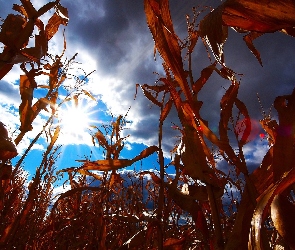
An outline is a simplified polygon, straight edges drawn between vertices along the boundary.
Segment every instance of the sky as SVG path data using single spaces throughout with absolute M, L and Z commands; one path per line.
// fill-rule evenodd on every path
M 96 71 L 88 77 L 85 89 L 95 97 L 96 101 L 87 98 L 82 102 L 81 107 L 88 107 L 83 111 L 91 113 L 90 120 L 97 125 L 112 122 L 111 114 L 115 117 L 128 113 L 126 119 L 130 122 L 125 133 L 130 135 L 126 141 L 126 147 L 122 153 L 122 158 L 132 158 L 147 146 L 158 145 L 158 135 L 159 108 L 152 104 L 142 93 L 139 88 L 135 100 L 136 84 L 154 84 L 158 77 L 156 72 L 163 75 L 162 62 L 158 54 L 154 60 L 154 42 L 146 22 L 146 18 L 144 13 L 143 0 L 102 0 L 98 1 L 92 0 L 61 0 L 61 4 L 69 10 L 69 22 L 65 29 L 65 35 L 67 43 L 66 54 L 69 58 L 77 52 L 77 60 L 82 64 L 78 65 L 87 72 Z M 254 43 L 261 55 L 263 68 L 244 43 L 242 35 L 230 30 L 228 39 L 225 45 L 225 56 L 226 64 L 236 72 L 242 74 L 239 94 L 239 98 L 246 104 L 256 130 L 251 142 L 246 145 L 244 149 L 249 168 L 253 169 L 259 165 L 267 149 L 267 142 L 259 137 L 260 130 L 258 121 L 263 118 L 261 104 L 267 115 L 276 96 L 290 94 L 294 88 L 295 78 L 295 63 L 293 59 L 295 52 L 294 38 L 278 32 L 264 35 L 256 39 Z M 15 66 L 0 82 L 0 119 L 13 132 L 19 125 L 18 108 L 20 101 L 18 86 L 18 80 L 21 73 L 19 66 Z M 201 113 L 213 131 L 218 127 L 220 107 L 219 102 L 226 89 L 231 84 L 214 74 L 202 91 L 200 98 L 203 102 Z M 90 136 L 85 132 L 78 136 L 64 132 L 59 141 L 62 146 L 61 156 L 57 164 L 58 169 L 70 167 L 76 164 L 72 159 L 83 159 L 94 150 Z M 170 7 L 176 32 L 182 40 L 186 37 L 186 14 L 192 15 L 192 7 L 213 5 L 217 6 L 222 1 L 194 0 L 170 0 Z M 173 109 L 164 124 L 163 145 L 165 156 L 169 158 L 170 151 L 177 141 L 179 133 L 172 128 L 175 124 L 179 125 L 177 114 Z M 201 70 L 210 64 L 203 44 L 199 41 L 196 47 L 193 62 L 193 67 L 195 79 L 199 76 Z M 32 173 L 40 162 L 44 148 L 44 136 L 34 147 L 32 152 L 25 161 L 25 169 Z M 45 112 L 42 116 L 38 117 L 33 125 L 36 129 L 26 135 L 18 147 L 20 155 L 40 130 L 46 116 Z M 50 46 L 50 52 L 60 54 L 63 48 L 62 30 L 52 40 Z M 0 0 L 0 16 L 3 20 L 8 13 L 12 13 L 12 4 L 21 2 Z M 155 154 L 144 165 L 137 163 L 136 168 L 153 168 L 157 167 Z M 33 5 L 38 8 L 48 2 L 43 0 L 32 0 Z M 92 157 L 103 158 L 102 151 L 98 151 Z M 276 112 L 272 108 L 271 115 L 276 118 Z M 260 99 L 259 104 L 257 93 Z

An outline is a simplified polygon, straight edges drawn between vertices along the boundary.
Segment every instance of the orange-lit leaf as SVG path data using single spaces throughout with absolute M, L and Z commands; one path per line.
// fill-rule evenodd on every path
M 228 0 L 223 3 L 223 11 L 222 18 L 224 23 L 228 26 L 237 27 L 243 30 L 252 31 L 263 32 L 261 33 L 269 32 L 273 32 L 289 27 L 295 27 L 295 19 L 294 15 L 295 9 L 295 2 L 292 0 L 273 0 L 269 1 L 241 0 Z
M 170 13 L 169 8 L 169 1 L 167 0 L 158 1 L 154 0 L 145 0 L 144 3 L 145 13 L 147 18 L 147 22 L 153 36 L 157 50 L 158 50 L 165 63 L 172 72 L 177 82 L 181 88 L 186 98 L 191 99 L 191 95 L 188 84 L 186 79 L 186 75 L 183 69 L 183 64 L 181 55 L 181 51 L 180 47 L 178 43 L 178 38 L 174 31 Z
M 120 176 L 121 175 L 115 172 L 112 172 L 111 177 L 110 175 L 109 185 L 110 189 L 114 184 L 118 183 L 119 185 L 122 181 L 123 183 L 123 178 Z
M 66 25 L 69 20 L 68 12 L 67 8 L 64 7 L 59 4 L 58 4 L 56 8 L 58 14 L 63 20 L 63 24 Z
M 44 36 L 40 35 L 35 35 L 35 47 L 27 48 L 25 48 L 20 51 L 21 53 L 21 55 L 16 56 L 13 60 L 12 62 L 15 63 L 20 63 L 30 61 L 35 61 L 35 62 L 39 61 L 42 57 L 46 55 L 48 47 L 47 42 L 47 41 Z
M 200 78 L 193 84 L 192 88 L 195 94 L 199 93 L 199 92 L 210 77 L 212 73 L 216 68 L 216 61 L 214 64 L 210 65 L 202 70 Z
M 248 111 L 244 103 L 237 98 L 236 97 L 235 103 L 239 111 L 244 117 L 243 121 L 244 129 L 239 141 L 240 145 L 242 146 L 248 142 L 248 139 L 250 135 L 251 131 L 251 121 L 250 117 L 248 113 Z
M 83 160 L 77 160 L 78 162 L 82 162 L 84 163 L 82 167 L 79 169 L 90 170 L 97 170 L 104 171 L 117 170 L 121 168 L 124 168 L 131 165 L 135 162 L 147 157 L 152 154 L 158 150 L 158 147 L 154 146 L 151 146 L 144 150 L 137 156 L 130 160 L 131 159 L 110 159 L 93 161 Z
M 156 146 L 151 146 L 145 149 L 137 156 L 132 159 L 133 162 L 135 162 L 147 157 L 154 153 L 158 151 L 160 149 Z
M 54 15 L 49 19 L 48 23 L 45 28 L 45 32 L 47 39 L 48 40 L 49 40 L 55 35 L 58 30 L 58 29 L 61 24 L 66 25 L 66 24 L 63 20 L 58 14 L 54 13 Z
M 97 130 L 97 131 L 95 135 L 96 139 L 98 140 L 99 144 L 105 148 L 107 148 L 109 146 L 107 141 L 105 137 L 102 132 L 98 129 Z
M 22 6 L 17 4 L 13 4 L 13 10 L 14 10 L 20 13 L 27 18 L 28 18 L 25 8 Z
M 163 122 L 166 118 L 168 115 L 171 109 L 173 102 L 172 98 L 171 100 L 170 98 L 165 105 L 162 111 L 161 112 L 160 117 L 160 121 Z
M 259 62 L 262 67 L 262 62 L 259 51 L 256 49 L 253 43 L 253 40 L 262 35 L 262 33 L 255 32 L 251 32 L 245 36 L 243 37 L 245 38 L 243 38 L 246 43 L 246 44 L 250 50 L 252 52 Z
M 278 125 L 276 121 L 277 120 L 272 120 L 268 117 L 264 118 L 265 119 L 260 120 L 260 123 L 263 129 L 264 129 L 268 136 L 269 145 L 273 145 L 274 144 L 276 140 L 276 136 Z
M 87 91 L 83 89 L 84 90 L 82 90 L 84 94 L 91 98 L 92 100 L 96 101 L 96 99 Z
M 141 86 L 144 94 L 151 102 L 160 107 L 162 106 L 162 103 L 157 100 L 151 93 L 152 92 L 149 92 L 146 88 L 146 87 Z
M 219 128 L 220 138 L 223 141 L 228 141 L 227 130 L 228 132 L 228 126 L 229 120 L 232 115 L 232 111 L 234 102 L 235 102 L 238 91 L 239 85 L 237 82 L 233 82 L 224 95 L 221 100 L 220 105 L 221 109 L 220 118 Z
M 79 162 L 84 162 L 83 167 L 82 165 L 81 169 L 90 170 L 108 171 L 113 170 L 117 170 L 121 168 L 125 168 L 126 167 L 132 165 L 133 161 L 128 159 L 109 159 L 107 160 L 88 161 L 86 160 L 76 160 Z
M 1 26 L 1 34 L 2 34 L 1 38 L 1 42 L 5 44 L 6 46 L 10 46 L 15 45 L 18 49 L 23 47 L 23 43 L 28 41 L 28 37 L 21 37 L 22 41 L 18 40 L 17 42 L 16 39 L 20 37 L 20 33 L 21 35 L 24 28 L 23 28 L 27 23 L 24 17 L 23 17 L 19 15 L 9 14 L 6 18 Z M 17 43 L 20 42 L 20 44 Z
M 184 131 L 183 140 L 185 146 L 185 150 L 184 151 L 181 155 L 181 159 L 183 163 L 184 167 L 185 174 L 188 174 L 190 177 L 201 180 L 201 181 L 206 182 L 206 176 L 204 176 L 204 173 L 209 171 L 207 163 L 207 160 L 200 141 L 198 132 L 193 128 L 188 126 L 186 127 Z
M 21 0 L 22 4 L 24 7 L 29 18 L 34 18 L 38 17 L 37 12 L 33 5 L 30 1 L 26 0 Z
M 221 6 L 217 8 L 212 12 L 211 12 L 201 20 L 199 27 L 199 35 L 205 40 L 212 51 L 216 60 L 222 64 L 224 63 L 223 54 L 223 46 L 227 38 L 228 34 L 228 29 L 227 27 L 223 25 L 222 19 L 222 15 L 223 7 Z
M 273 185 L 269 186 L 262 195 L 258 198 L 258 202 L 253 216 L 251 225 L 252 225 L 251 231 L 250 234 L 250 241 L 252 246 L 254 246 L 254 249 L 260 249 L 262 244 L 261 239 L 261 230 L 262 224 L 266 218 L 267 217 L 267 213 L 272 202 L 275 196 L 280 194 L 286 190 L 289 186 L 295 183 L 295 170 L 293 167 L 293 169 L 283 175 L 282 178 Z M 273 207 L 277 205 L 275 204 L 274 203 Z
M 272 203 L 271 204 L 271 218 L 274 225 L 280 236 L 281 236 L 291 249 L 295 249 L 295 231 L 293 230 L 295 222 L 295 206 L 285 195 L 281 195 L 279 194 L 280 195 L 275 195 Z
M 50 2 L 42 6 L 37 12 L 39 17 L 48 11 L 55 6 L 57 6 L 55 5 L 59 2 L 57 1 L 53 2 Z
M 29 79 L 26 75 L 21 75 L 20 78 L 20 93 L 22 102 L 21 103 L 19 107 L 21 125 L 20 130 L 26 132 L 32 130 L 32 124 L 31 126 L 33 113 L 32 108 L 33 93 L 34 87 L 34 83 L 32 82 L 32 78 Z

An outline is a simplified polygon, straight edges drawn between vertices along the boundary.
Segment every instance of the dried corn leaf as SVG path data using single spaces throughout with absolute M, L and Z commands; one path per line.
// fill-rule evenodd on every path
M 252 249 L 262 249 L 261 234 L 261 230 L 262 224 L 266 218 L 267 217 L 267 213 L 272 202 L 275 196 L 280 194 L 284 191 L 291 185 L 295 183 L 295 170 L 293 167 L 293 169 L 283 175 L 283 177 L 273 185 L 269 186 L 262 195 L 259 196 L 257 205 L 253 216 L 251 225 L 252 225 L 251 231 L 250 234 L 250 243 L 252 247 Z
M 56 8 L 58 15 L 63 19 L 64 23 L 67 23 L 69 19 L 68 12 L 67 8 L 63 7 L 62 5 L 58 4 Z
M 82 92 L 93 100 L 96 101 L 96 99 L 87 91 L 83 89 Z
M 178 43 L 178 38 L 176 34 L 175 35 L 169 8 L 169 1 L 167 0 L 155 1 L 157 0 L 145 0 L 144 3 L 145 13 L 147 18 L 147 22 L 154 39 L 156 48 L 159 52 L 165 63 L 172 72 L 178 84 L 181 88 L 186 98 L 190 100 L 191 96 L 190 90 L 186 78 L 186 74 L 183 69 L 183 64 L 181 54 L 181 49 Z
M 273 200 L 271 204 L 271 218 L 274 225 L 279 234 L 284 240 L 291 249 L 295 249 L 295 233 L 294 229 L 295 219 L 295 208 L 294 204 L 290 201 L 286 195 L 282 195 L 278 194 L 280 195 L 275 195 Z
M 278 125 L 276 121 L 277 120 L 272 120 L 268 117 L 264 118 L 265 119 L 260 120 L 260 123 L 263 129 L 264 129 L 268 136 L 269 145 L 273 145 L 275 143 L 276 139 L 276 137 Z
M 106 149 L 109 147 L 107 140 L 102 132 L 98 129 L 97 130 L 96 134 L 95 132 L 95 137 L 98 141 L 100 145 Z
M 212 12 L 210 13 L 201 20 L 199 27 L 199 35 L 206 41 L 208 45 L 211 49 L 216 60 L 222 64 L 224 63 L 223 52 L 223 47 L 228 35 L 228 29 L 223 23 L 222 18 L 223 10 L 223 6 L 221 5 L 216 9 Z
M 149 156 L 154 153 L 158 151 L 160 149 L 156 146 L 151 146 L 149 147 L 144 150 L 137 156 L 132 159 L 133 162 L 138 161 Z
M 244 127 L 243 133 L 240 137 L 239 143 L 241 147 L 242 146 L 248 142 L 248 139 L 250 135 L 251 131 L 251 121 L 250 117 L 248 113 L 248 111 L 245 105 L 242 101 L 237 98 L 235 100 L 235 104 L 239 111 L 244 117 L 243 122 Z
M 56 2 L 50 2 L 42 6 L 37 12 L 38 17 L 39 17 L 48 11 L 52 8 L 56 6 L 59 1 L 54 1 Z
M 225 250 L 226 249 L 248 249 L 249 233 L 249 232 L 251 225 L 251 221 L 255 207 L 256 203 L 253 202 L 249 193 L 249 189 L 245 187 L 245 191 L 243 193 L 241 201 L 239 205 L 239 207 L 237 215 L 236 215 L 233 228 L 226 244 Z M 256 198 L 255 196 L 254 199 Z
M 133 161 L 128 159 L 110 159 L 106 160 L 89 161 L 85 160 L 76 160 L 79 162 L 84 162 L 83 167 L 82 165 L 81 169 L 88 170 L 95 170 L 104 171 L 117 170 L 121 168 L 124 168 L 133 164 Z
M 14 4 L 13 5 L 13 10 L 17 11 L 18 12 L 27 18 L 28 18 L 28 17 L 27 13 L 25 9 L 22 5 Z
M 220 105 L 221 109 L 220 116 L 219 130 L 220 138 L 221 140 L 226 142 L 228 141 L 228 137 L 227 133 L 228 129 L 228 125 L 230 118 L 232 115 L 232 110 L 238 93 L 239 85 L 238 83 L 234 82 L 233 82 L 224 95 L 221 100 Z
M 45 28 L 45 32 L 47 40 L 49 40 L 55 35 L 58 30 L 58 29 L 61 24 L 66 25 L 66 23 L 64 21 L 58 14 L 54 13 L 54 14 L 49 20 Z
M 76 160 L 79 162 L 83 162 L 83 166 L 78 169 L 91 170 L 108 171 L 113 170 L 117 170 L 121 168 L 126 168 L 124 167 L 130 166 L 135 162 L 147 157 L 157 151 L 158 151 L 158 147 L 154 146 L 151 146 L 146 149 L 142 151 L 139 155 L 130 160 L 131 159 L 110 159 L 93 161 L 83 160 Z
M 52 208 L 53 213 L 59 202 L 59 201 L 63 199 L 71 196 L 77 193 L 82 193 L 84 191 L 88 191 L 86 190 L 93 191 L 101 191 L 102 188 L 100 187 L 86 186 L 88 187 L 76 187 L 65 192 L 60 194 L 59 197 L 54 204 Z
M 292 0 L 273 0 L 269 1 L 265 0 L 260 1 L 252 0 L 227 0 L 221 5 L 206 16 L 200 23 L 200 28 L 199 32 L 200 36 L 206 39 L 208 44 L 211 48 L 214 55 L 221 62 L 223 62 L 222 58 L 223 52 L 223 46 L 227 36 L 227 26 L 233 27 L 238 31 L 253 31 L 261 33 L 273 32 L 281 30 L 292 35 L 295 25 L 295 19 L 294 15 L 295 9 L 295 2 Z M 255 39 L 251 33 L 244 38 L 247 45 L 261 64 L 261 61 L 259 53 L 252 44 L 252 40 Z
M 245 36 L 243 37 L 245 38 L 243 38 L 250 51 L 251 51 L 259 62 L 262 67 L 262 62 L 259 51 L 257 50 L 253 44 L 253 40 L 262 35 L 262 33 L 255 32 L 251 32 Z
M 1 35 L 2 33 L 1 39 L 3 43 L 7 46 L 12 46 L 17 44 L 17 40 L 19 40 L 23 30 L 27 23 L 27 22 L 23 16 L 19 15 L 9 14 L 6 18 L 1 26 Z M 24 39 L 28 41 L 29 36 Z M 6 58 L 6 61 L 9 61 L 8 58 Z
M 197 228 L 202 233 L 205 242 L 208 242 L 209 238 L 209 233 L 207 223 L 201 208 L 195 200 L 191 197 L 182 193 L 176 188 L 172 185 L 167 183 L 165 183 L 165 185 L 168 189 L 169 196 L 171 196 L 177 205 L 182 209 L 189 212 L 192 216 Z
M 185 150 L 184 151 L 181 155 L 181 159 L 183 163 L 184 167 L 184 172 L 194 179 L 197 179 L 207 183 L 207 179 L 205 175 L 205 173 L 209 173 L 210 171 L 209 167 L 208 166 L 206 156 L 203 150 L 203 147 L 200 141 L 199 135 L 198 133 L 194 128 L 187 126 L 184 131 L 184 134 L 182 139 L 185 146 Z
M 11 159 L 16 156 L 17 156 L 17 151 L 15 145 L 10 140 L 6 139 L 0 137 L 0 159 L 3 163 L 4 162 L 9 159 Z
M 29 61 L 33 61 L 38 62 L 42 57 L 46 55 L 48 47 L 47 41 L 43 35 L 35 35 L 35 47 L 27 48 L 25 48 L 20 51 L 21 55 L 17 55 L 13 60 L 12 63 L 20 63 Z
M 21 126 L 20 129 L 22 132 L 26 132 L 32 130 L 32 124 L 31 126 L 32 121 L 33 113 L 32 107 L 33 93 L 35 87 L 35 83 L 31 76 L 29 79 L 27 75 L 21 75 L 20 78 L 20 93 L 22 102 L 21 103 L 19 107 L 20 117 Z
M 153 95 L 151 92 L 149 92 L 147 85 L 142 85 L 141 87 L 145 96 L 153 103 L 158 106 L 161 107 L 162 105 L 162 103 L 157 100 Z
M 111 188 L 114 184 L 119 183 L 119 184 L 123 182 L 124 181 L 122 177 L 119 175 L 121 174 L 119 174 L 114 171 L 113 171 L 110 177 L 109 182 L 109 188 Z
M 227 0 L 223 5 L 223 9 L 222 18 L 223 22 L 228 26 L 237 27 L 244 30 L 251 31 L 263 32 L 264 33 L 268 32 L 272 32 L 290 27 L 295 27 L 295 19 L 294 15 L 295 9 L 295 2 L 292 0 L 263 0 L 259 1 L 251 0 Z
M 146 236 L 145 243 L 146 244 L 152 243 L 153 247 L 156 247 L 156 249 L 163 249 L 163 236 L 161 224 L 159 220 L 153 220 L 149 222 L 147 226 Z
M 11 176 L 12 172 L 12 166 L 7 164 L 2 164 L 0 170 L 0 180 L 9 180 Z
M 173 101 L 172 99 L 169 99 L 162 110 L 160 116 L 160 122 L 163 122 L 167 117 L 172 107 Z
M 216 63 L 213 63 L 215 64 L 210 65 L 202 70 L 200 78 L 193 84 L 192 88 L 194 92 L 194 94 L 198 94 L 199 92 L 205 84 L 210 77 L 213 71 L 216 70 Z
M 29 18 L 36 18 L 38 17 L 37 12 L 33 5 L 30 1 L 26 0 L 23 0 L 21 1 L 23 6 L 24 7 L 27 14 Z

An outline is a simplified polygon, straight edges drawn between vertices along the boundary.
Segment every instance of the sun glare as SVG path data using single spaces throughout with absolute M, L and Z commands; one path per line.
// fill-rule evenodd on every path
M 70 105 L 66 104 L 64 108 L 64 109 L 61 110 L 59 118 L 60 118 L 60 123 L 62 131 L 62 133 L 67 135 L 70 136 L 74 136 L 76 137 L 83 136 L 83 134 L 87 132 L 87 130 L 91 124 L 90 114 L 91 116 L 90 108 L 89 106 L 80 104 L 81 105 Z

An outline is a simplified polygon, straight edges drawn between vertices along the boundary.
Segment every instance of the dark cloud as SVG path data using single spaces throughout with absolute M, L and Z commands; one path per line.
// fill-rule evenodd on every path
M 139 39 L 143 40 L 142 37 L 148 34 L 148 29 L 145 23 L 145 17 L 143 9 L 143 1 L 128 1 L 110 1 L 94 2 L 76 1 L 76 3 L 64 1 L 64 5 L 69 8 L 69 14 L 74 16 L 71 20 L 68 26 L 67 31 L 71 40 L 76 43 L 82 43 L 84 47 L 90 50 L 93 57 L 100 61 L 100 68 L 106 73 L 113 74 L 117 66 L 129 59 L 128 54 L 130 51 L 130 46 Z M 96 16 L 86 14 L 96 8 L 101 10 L 102 14 Z M 83 6 L 84 11 L 85 15 L 80 15 L 77 13 L 79 10 L 79 5 Z M 81 3 L 78 5 L 77 2 Z
M 0 80 L 0 96 L 2 100 L 0 100 L 2 103 L 5 98 L 7 103 L 8 99 L 13 103 L 20 103 L 20 99 L 18 86 L 16 86 L 3 80 Z

